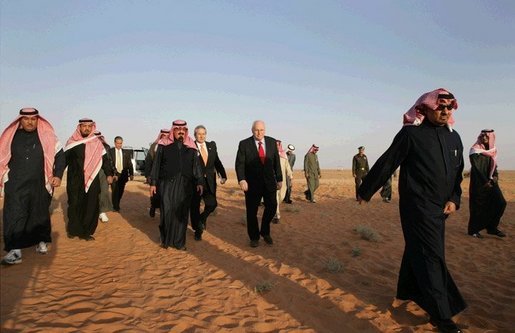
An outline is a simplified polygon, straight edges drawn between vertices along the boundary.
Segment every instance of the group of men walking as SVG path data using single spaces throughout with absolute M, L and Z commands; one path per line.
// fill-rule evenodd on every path
M 121 153 L 117 158 L 115 148 L 109 151 L 100 133 L 96 131 L 96 123 L 90 119 L 81 119 L 65 146 L 61 146 L 50 123 L 34 108 L 23 108 L 18 117 L 5 129 L 0 138 L 0 184 L 5 194 L 3 217 L 3 225 L 5 249 L 8 253 L 1 262 L 5 264 L 16 264 L 22 262 L 21 249 L 36 245 L 36 251 L 46 255 L 51 238 L 51 228 L 49 207 L 54 188 L 60 186 L 64 171 L 67 167 L 67 192 L 68 204 L 66 229 L 68 237 L 92 240 L 98 224 L 100 205 L 106 201 L 102 196 L 102 179 L 113 187 L 112 201 L 118 210 L 126 179 L 132 178 L 133 172 L 132 165 L 126 164 L 127 156 L 123 157 L 126 163 L 123 167 Z M 123 139 L 117 137 L 115 143 Z M 115 163 L 122 166 L 116 168 Z
M 442 332 L 462 332 L 451 318 L 467 307 L 446 266 L 444 250 L 444 232 L 446 218 L 460 207 L 462 174 L 464 166 L 462 140 L 454 128 L 453 111 L 458 108 L 457 100 L 448 90 L 440 88 L 422 95 L 404 116 L 404 123 L 391 145 L 370 170 L 363 146 L 353 158 L 353 175 L 355 179 L 357 202 L 367 201 L 388 181 L 399 166 L 400 215 L 405 244 L 398 282 L 397 298 L 417 302 L 430 316 L 430 322 Z M 62 149 L 51 125 L 33 108 L 23 108 L 16 119 L 5 129 L 0 138 L 0 185 L 5 193 L 3 224 L 5 249 L 8 253 L 2 261 L 6 264 L 16 264 L 22 261 L 21 249 L 35 245 L 38 252 L 44 254 L 48 252 L 47 244 L 51 242 L 51 229 L 49 208 L 54 188 L 59 186 L 66 166 L 68 204 L 66 229 L 68 237 L 92 240 L 99 218 L 102 184 L 111 184 L 113 210 L 119 211 L 126 182 L 134 178 L 130 152 L 123 150 L 123 138 L 116 136 L 113 149 L 107 146 L 92 119 L 80 119 L 75 131 Z M 162 129 L 150 149 L 147 160 L 147 179 L 151 201 L 150 216 L 154 217 L 156 208 L 160 209 L 160 241 L 163 248 L 186 249 L 186 233 L 189 217 L 198 242 L 207 226 L 207 219 L 217 206 L 216 191 L 218 174 L 222 185 L 228 178 L 218 155 L 216 143 L 206 141 L 207 130 L 201 124 L 194 129 L 194 140 L 190 137 L 186 121 L 175 120 L 170 130 Z M 256 119 L 250 128 L 253 135 L 239 142 L 235 164 L 238 184 L 245 196 L 247 231 L 251 247 L 258 247 L 262 238 L 267 245 L 273 245 L 270 224 L 274 218 L 279 222 L 279 202 L 291 203 L 292 169 L 295 159 L 293 144 L 288 146 L 288 152 L 284 152 L 280 141 L 266 135 L 265 122 Z M 498 185 L 497 154 L 494 130 L 483 130 L 469 152 L 471 164 L 469 235 L 483 239 L 480 230 L 499 237 L 507 236 L 497 228 L 507 204 Z M 319 147 L 313 144 L 304 159 L 304 171 L 308 186 L 305 198 L 314 203 L 321 173 L 317 155 Z M 261 203 L 264 208 L 260 224 L 257 215 Z M 280 192 L 285 180 L 287 189 Z M 205 209 L 199 211 L 203 200 Z

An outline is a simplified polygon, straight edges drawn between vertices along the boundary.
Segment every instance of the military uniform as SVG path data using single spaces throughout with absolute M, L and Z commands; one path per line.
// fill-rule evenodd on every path
M 369 166 L 367 157 L 365 154 L 361 155 L 358 153 L 353 157 L 352 168 L 353 177 L 355 178 L 355 186 L 356 200 L 358 196 L 358 189 L 362 182 L 362 180 L 367 174 L 369 170 Z

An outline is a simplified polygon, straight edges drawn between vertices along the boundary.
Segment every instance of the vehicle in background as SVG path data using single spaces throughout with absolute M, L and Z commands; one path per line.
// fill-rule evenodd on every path
M 133 166 L 134 170 L 134 174 L 135 176 L 139 176 L 144 175 L 145 167 L 145 158 L 148 152 L 148 148 L 140 147 L 142 148 L 124 147 L 122 148 L 132 152 L 131 155 L 131 159 Z

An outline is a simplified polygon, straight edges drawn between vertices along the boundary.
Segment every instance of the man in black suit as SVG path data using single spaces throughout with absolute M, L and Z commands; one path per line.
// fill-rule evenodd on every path
M 220 183 L 223 184 L 227 181 L 227 175 L 222 163 L 218 157 L 216 144 L 214 141 L 210 142 L 205 141 L 207 132 L 203 125 L 199 125 L 194 129 L 195 143 L 198 148 L 200 162 L 206 186 L 201 196 L 196 190 L 192 198 L 190 210 L 190 216 L 192 227 L 195 232 L 195 240 L 200 241 L 202 238 L 202 232 L 206 229 L 208 216 L 214 211 L 217 206 L 216 193 L 216 188 L 217 184 L 216 179 L 217 172 L 221 178 Z M 202 198 L 204 201 L 204 210 L 200 214 L 200 204 Z
M 131 151 L 122 148 L 123 142 L 123 138 L 119 136 L 115 136 L 114 143 L 115 147 L 110 149 L 110 154 L 111 158 L 114 163 L 116 171 L 115 176 L 111 185 L 112 193 L 112 202 L 114 211 L 120 211 L 120 201 L 122 197 L 124 192 L 125 186 L 129 179 L 133 181 L 133 176 L 134 172 L 133 165 L 131 159 Z
M 276 212 L 277 204 L 276 191 L 281 188 L 283 179 L 277 146 L 276 139 L 265 136 L 265 123 L 260 120 L 253 121 L 252 130 L 253 136 L 240 141 L 236 158 L 235 166 L 237 177 L 240 187 L 245 193 L 245 197 L 247 228 L 251 247 L 258 247 L 261 235 L 267 244 L 272 245 L 273 241 L 270 235 L 270 223 Z M 258 208 L 263 198 L 265 208 L 262 216 L 261 229 L 259 226 L 257 216 Z

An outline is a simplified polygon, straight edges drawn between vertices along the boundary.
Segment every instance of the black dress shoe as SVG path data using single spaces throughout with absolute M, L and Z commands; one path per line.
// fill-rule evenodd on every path
M 272 219 L 272 223 L 274 224 L 278 224 L 280 221 L 280 219 L 275 217 Z
M 470 235 L 470 236 L 480 239 L 484 238 L 483 237 L 479 232 L 471 234 Z
M 446 333 L 463 333 L 463 331 L 450 319 L 438 319 L 430 318 L 430 323 L 434 326 L 438 328 L 439 332 Z
M 270 235 L 265 235 L 267 236 L 263 236 L 263 238 L 266 244 L 267 243 L 269 245 L 273 245 L 273 241 Z
M 153 207 L 152 206 L 149 210 L 149 216 L 153 218 L 154 216 L 155 218 L 155 208 Z
M 250 242 L 250 246 L 254 248 L 259 246 L 259 240 L 251 240 Z
M 506 234 L 498 229 L 496 229 L 492 231 L 487 231 L 488 234 L 493 235 L 500 237 L 506 237 Z
M 308 190 L 304 191 L 304 192 L 306 200 L 311 200 L 311 195 L 309 191 L 310 190 Z
M 194 239 L 197 241 L 201 241 L 202 239 L 202 232 L 196 231 L 195 232 Z

